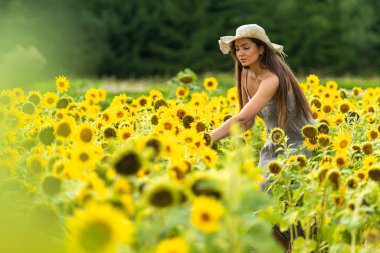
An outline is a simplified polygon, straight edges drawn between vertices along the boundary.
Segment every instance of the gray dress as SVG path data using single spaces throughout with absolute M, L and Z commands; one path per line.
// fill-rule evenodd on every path
M 276 101 L 273 97 L 268 103 L 257 115 L 262 118 L 265 123 L 266 127 L 267 134 L 267 138 L 262 149 L 260 153 L 259 166 L 266 168 L 267 164 L 271 161 L 275 160 L 279 155 L 283 154 L 283 151 L 275 151 L 281 146 L 272 144 L 269 136 L 272 129 L 276 127 L 279 127 L 278 122 L 278 115 Z M 304 139 L 302 135 L 301 130 L 304 125 L 311 124 L 315 124 L 313 119 L 309 120 L 302 115 L 301 120 L 297 120 L 294 95 L 290 94 L 288 98 L 288 113 L 287 126 L 285 132 L 286 136 L 289 138 L 287 144 L 293 144 L 290 148 L 296 149 L 302 144 Z M 305 149 L 300 151 L 307 156 L 311 156 L 311 152 Z M 247 92 L 248 101 L 251 99 Z M 301 153 L 299 152 L 295 152 L 294 154 Z

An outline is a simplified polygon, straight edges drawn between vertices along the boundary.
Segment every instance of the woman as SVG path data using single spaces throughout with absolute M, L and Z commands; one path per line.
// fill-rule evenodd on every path
M 286 145 L 294 144 L 290 147 L 295 148 L 299 146 L 303 143 L 303 138 L 301 132 L 303 126 L 309 124 L 314 124 L 311 110 L 307 101 L 301 90 L 295 77 L 288 65 L 281 59 L 285 56 L 282 46 L 275 44 L 270 41 L 263 28 L 255 24 L 249 24 L 238 27 L 235 36 L 225 36 L 220 38 L 219 43 L 221 51 L 226 55 L 230 52 L 235 61 L 235 72 L 240 108 L 240 112 L 226 121 L 219 127 L 210 133 L 213 141 L 217 141 L 229 135 L 229 129 L 233 123 L 238 123 L 244 131 L 252 127 L 254 123 L 256 115 L 260 116 L 265 122 L 268 136 L 273 128 L 282 128 L 289 139 Z M 259 167 L 265 168 L 269 162 L 276 159 L 281 152 L 276 151 L 278 146 L 273 144 L 269 137 L 267 139 L 260 153 Z M 290 240 L 288 231 L 282 234 L 276 225 L 273 230 L 274 237 L 283 245 L 285 250 L 290 251 Z M 308 151 L 304 150 L 305 155 L 311 155 Z
M 215 142 L 229 135 L 230 126 L 234 123 L 238 123 L 244 132 L 253 126 L 256 115 L 260 116 L 265 122 L 268 136 L 272 129 L 277 128 L 282 128 L 289 139 L 287 145 L 294 144 L 290 147 L 295 148 L 303 143 L 303 138 L 301 132 L 303 126 L 309 124 L 314 124 L 310 107 L 294 75 L 289 67 L 283 60 L 284 55 L 282 46 L 270 42 L 263 28 L 255 24 L 249 24 L 238 27 L 235 36 L 225 36 L 220 38 L 219 43 L 221 51 L 226 55 L 230 52 L 235 61 L 235 72 L 240 108 L 240 112 L 236 115 L 230 118 L 219 127 L 210 133 L 213 141 Z M 282 152 L 276 152 L 277 148 L 268 137 L 260 153 L 259 166 L 265 168 L 268 163 L 276 158 Z M 305 154 L 310 154 L 305 150 Z

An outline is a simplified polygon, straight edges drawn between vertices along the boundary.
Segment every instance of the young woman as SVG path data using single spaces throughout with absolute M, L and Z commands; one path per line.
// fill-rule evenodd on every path
M 249 24 L 238 27 L 235 36 L 225 36 L 220 38 L 219 43 L 221 51 L 226 55 L 230 52 L 235 61 L 235 69 L 236 83 L 240 106 L 240 112 L 226 121 L 219 127 L 210 133 L 214 142 L 229 135 L 229 129 L 233 123 L 238 123 L 244 131 L 252 127 L 255 121 L 256 114 L 265 121 L 268 137 L 273 128 L 281 128 L 289 139 L 287 145 L 292 144 L 291 148 L 295 148 L 303 144 L 303 139 L 301 131 L 303 126 L 309 124 L 314 124 L 311 114 L 311 110 L 308 103 L 299 86 L 295 76 L 289 67 L 283 60 L 284 55 L 282 46 L 272 43 L 266 34 L 263 28 L 255 24 Z M 265 169 L 269 162 L 276 159 L 281 152 L 276 151 L 278 147 L 271 142 L 270 138 L 267 139 L 260 153 L 259 166 Z M 282 244 L 283 248 L 288 252 L 290 251 L 290 240 L 289 231 L 282 233 L 277 226 L 273 226 L 273 234 L 277 241 Z M 301 151 L 306 155 L 311 155 L 307 150 Z
M 213 141 L 215 142 L 229 134 L 230 126 L 234 123 L 238 123 L 244 132 L 253 126 L 256 115 L 262 118 L 266 124 L 267 132 L 267 137 L 274 128 L 281 128 L 289 138 L 287 145 L 294 144 L 290 147 L 295 148 L 303 143 L 303 138 L 301 132 L 302 127 L 307 124 L 314 124 L 311 114 L 311 110 L 305 97 L 294 75 L 289 67 L 283 60 L 284 55 L 282 46 L 271 43 L 263 28 L 255 24 L 249 24 L 238 27 L 235 36 L 225 36 L 220 38 L 219 43 L 221 51 L 226 55 L 230 52 L 235 61 L 235 69 L 236 83 L 240 106 L 240 112 L 226 121 L 219 127 L 210 133 Z M 276 158 L 282 152 L 276 152 L 277 148 L 268 137 L 267 139 L 260 153 L 259 166 L 265 168 L 268 163 Z M 308 153 L 305 149 L 304 153 L 308 155 Z

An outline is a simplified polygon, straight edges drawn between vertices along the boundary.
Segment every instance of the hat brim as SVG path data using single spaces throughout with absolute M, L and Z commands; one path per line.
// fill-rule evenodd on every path
M 218 41 L 220 49 L 221 50 L 223 54 L 227 54 L 230 52 L 231 48 L 230 44 L 237 39 L 246 38 L 242 36 L 222 36 L 224 37 L 220 37 L 220 38 Z M 283 46 L 278 44 L 272 43 L 266 43 L 273 51 L 281 55 L 282 56 L 286 56 L 286 55 L 283 51 Z

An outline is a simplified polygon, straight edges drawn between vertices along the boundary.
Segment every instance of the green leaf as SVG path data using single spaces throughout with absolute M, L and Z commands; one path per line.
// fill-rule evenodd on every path
M 295 253 L 304 253 L 311 252 L 316 249 L 317 244 L 314 240 L 306 239 L 302 237 L 298 237 L 293 243 L 293 248 L 292 252 Z

